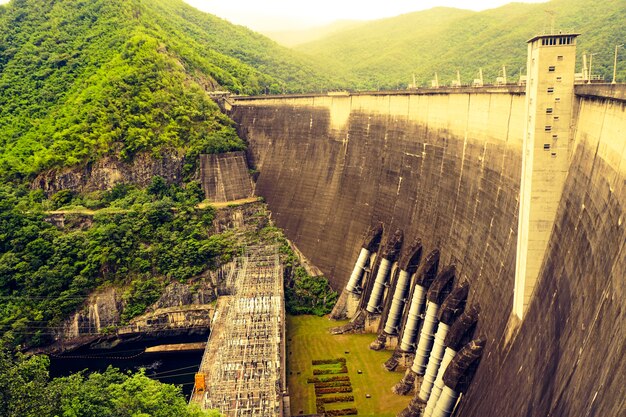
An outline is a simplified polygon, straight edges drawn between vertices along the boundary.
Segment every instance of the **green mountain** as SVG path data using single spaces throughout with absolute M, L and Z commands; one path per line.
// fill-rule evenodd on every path
M 237 136 L 230 120 L 221 114 L 206 91 L 226 89 L 236 93 L 252 94 L 264 92 L 312 90 L 332 86 L 333 82 L 309 60 L 243 27 L 233 25 L 219 18 L 196 10 L 179 0 L 14 0 L 0 7 L 0 179 L 26 179 L 43 170 L 55 167 L 74 166 L 111 154 L 127 159 L 139 152 L 150 152 L 156 156 L 166 150 L 182 150 L 192 157 L 201 152 L 217 152 L 243 148 L 244 144 Z
M 337 33 L 317 41 L 298 46 L 297 50 L 305 53 L 345 74 L 352 82 L 352 88 L 391 88 L 406 87 L 415 73 L 419 85 L 427 86 L 437 71 L 441 84 L 456 78 L 457 69 L 461 72 L 462 83 L 470 83 L 478 74 L 479 68 L 483 69 L 486 82 L 493 82 L 506 64 L 509 80 L 517 80 L 521 69 L 525 72 L 526 54 L 526 41 L 536 34 L 551 30 L 550 12 L 554 12 L 556 29 L 581 33 L 578 44 L 579 64 L 583 53 L 594 53 L 592 73 L 601 75 L 610 81 L 613 67 L 614 46 L 626 42 L 626 3 L 622 0 L 608 0 L 600 3 L 587 0 L 553 0 L 547 3 L 535 4 L 512 3 L 499 8 L 478 12 L 447 8 L 437 8 L 370 22 L 359 27 Z M 626 52 L 622 48 L 618 66 L 620 79 L 626 82 Z

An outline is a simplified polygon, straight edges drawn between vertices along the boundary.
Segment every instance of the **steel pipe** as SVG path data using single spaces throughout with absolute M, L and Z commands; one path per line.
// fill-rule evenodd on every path
M 369 258 L 370 252 L 367 248 L 362 248 L 351 275 L 347 285 L 345 289 L 349 292 L 355 293 L 356 292 L 361 280 L 364 268 Z
M 427 304 L 426 313 L 424 323 L 422 327 L 414 361 L 411 369 L 418 375 L 424 375 L 424 372 L 429 359 L 430 352 L 432 347 L 434 336 L 438 323 L 438 319 L 437 317 L 440 306 L 430 301 Z
M 444 342 L 449 330 L 449 326 L 441 321 L 438 326 L 429 360 L 427 366 L 424 378 L 421 384 L 418 396 L 419 399 L 425 402 L 429 400 L 433 386 L 437 377 L 444 354 L 445 347 Z
M 432 414 L 432 417 L 449 417 L 454 409 L 454 408 L 459 397 L 459 393 L 447 386 L 444 386 L 440 398 L 439 398 Z
M 398 279 L 394 293 L 391 307 L 389 311 L 384 329 L 384 332 L 390 335 L 397 333 L 397 329 L 401 319 L 403 310 L 405 303 L 405 299 L 410 278 L 410 274 L 406 270 L 401 270 Z
M 391 262 L 387 259 L 383 258 L 379 267 L 378 271 L 368 303 L 366 310 L 370 313 L 377 313 L 380 306 L 380 302 L 383 295 L 386 281 L 386 278 L 391 266 Z
M 446 347 L 444 356 L 439 367 L 435 381 L 429 398 L 427 404 L 426 408 L 424 410 L 423 417 L 431 417 L 434 410 L 436 404 L 440 396 L 444 386 L 443 379 L 443 375 L 447 367 L 454 357 L 456 355 L 457 351 L 450 348 L 451 347 Z
M 401 343 L 401 350 L 405 352 L 410 352 L 414 350 L 415 346 L 420 318 L 426 295 L 426 288 L 420 285 L 416 285 L 412 297 L 407 319 L 404 330 Z

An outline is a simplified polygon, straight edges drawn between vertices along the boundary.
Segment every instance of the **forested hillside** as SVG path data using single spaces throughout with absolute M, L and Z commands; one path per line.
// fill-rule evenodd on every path
M 237 136 L 230 120 L 220 113 L 207 94 L 210 89 L 227 89 L 235 93 L 253 94 L 268 91 L 312 90 L 332 86 L 332 82 L 308 60 L 247 29 L 194 9 L 179 0 L 14 0 L 0 8 L 0 179 L 27 179 L 47 168 L 74 166 L 111 154 L 127 160 L 139 152 L 149 152 L 156 156 L 169 149 L 181 149 L 192 157 L 201 152 L 216 152 L 241 149 L 245 146 Z
M 546 3 L 534 4 L 512 3 L 502 7 L 481 12 L 444 8 L 438 8 L 371 22 L 295 48 L 329 64 L 352 80 L 352 87 L 366 89 L 407 87 L 415 73 L 419 85 L 428 86 L 437 71 L 441 84 L 449 84 L 459 69 L 462 83 L 471 83 L 482 66 L 486 82 L 494 82 L 504 64 L 510 80 L 516 81 L 526 65 L 526 40 L 539 33 L 550 30 L 551 18 L 546 10 L 555 12 L 555 29 L 581 33 L 578 46 L 578 71 L 582 70 L 581 57 L 584 52 L 595 53 L 593 60 L 593 73 L 603 75 L 610 83 L 613 67 L 614 46 L 626 41 L 626 2 L 619 0 L 596 2 L 589 0 L 553 0 Z M 626 82 L 626 51 L 620 48 L 619 72 L 618 79 Z

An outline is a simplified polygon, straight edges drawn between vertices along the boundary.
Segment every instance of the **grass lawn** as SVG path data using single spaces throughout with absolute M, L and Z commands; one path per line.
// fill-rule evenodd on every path
M 324 317 L 306 316 L 287 316 L 287 373 L 292 415 L 297 417 L 302 409 L 304 415 L 316 413 L 314 384 L 307 384 L 307 377 L 313 377 L 312 359 L 331 359 L 345 357 L 355 402 L 349 403 L 328 404 L 328 409 L 351 407 L 354 403 L 360 416 L 394 417 L 409 404 L 410 397 L 394 395 L 390 390 L 402 377 L 403 373 L 386 371 L 382 365 L 391 355 L 390 351 L 377 352 L 369 349 L 369 344 L 376 338 L 375 334 L 355 335 L 330 335 L 328 329 L 344 323 L 330 320 Z M 371 398 L 367 399 L 365 394 L 370 394 Z M 362 370 L 362 374 L 358 374 L 357 370 Z

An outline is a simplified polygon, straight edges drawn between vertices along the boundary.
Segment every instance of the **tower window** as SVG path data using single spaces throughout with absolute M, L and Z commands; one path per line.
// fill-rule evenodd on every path
M 556 97 L 555 100 L 555 102 L 560 102 L 560 98 L 558 97 Z
M 546 114 L 550 114 L 553 113 L 553 108 L 550 107 L 546 109 Z
M 562 56 L 557 56 L 557 61 L 563 61 L 564 57 Z
M 552 137 L 553 141 L 554 140 L 558 139 L 558 135 L 557 134 L 553 134 Z
M 553 93 L 554 91 L 554 87 L 548 87 L 547 90 L 548 93 Z
M 548 132 L 550 132 L 552 130 L 552 126 L 548 125 L 545 126 L 545 131 Z
M 559 116 L 554 116 L 554 120 L 557 121 L 559 120 Z
M 546 150 L 550 150 L 551 145 L 547 143 L 546 142 L 543 146 L 543 149 Z
M 563 81 L 562 80 L 562 77 L 558 76 L 560 77 L 556 77 L 556 81 L 559 82 Z
M 548 71 L 551 72 L 555 72 L 555 66 L 549 66 Z

